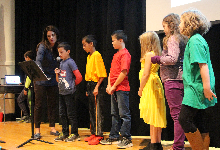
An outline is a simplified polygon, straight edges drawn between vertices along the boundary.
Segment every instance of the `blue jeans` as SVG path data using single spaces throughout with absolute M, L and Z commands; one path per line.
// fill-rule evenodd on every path
M 120 132 L 122 137 L 126 137 L 126 138 L 131 140 L 131 136 L 130 132 L 131 126 L 131 117 L 129 107 L 129 91 L 117 91 L 112 95 L 111 96 L 111 109 L 112 121 L 112 125 L 110 133 L 109 138 L 119 138 L 119 130 Z M 121 118 L 123 121 L 122 126 L 121 123 Z

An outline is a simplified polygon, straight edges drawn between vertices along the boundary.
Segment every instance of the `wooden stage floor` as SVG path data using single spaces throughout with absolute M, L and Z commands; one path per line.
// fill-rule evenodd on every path
M 15 122 L 0 122 L 0 140 L 7 142 L 5 143 L 0 143 L 2 150 L 4 149 L 13 150 L 17 149 L 24 150 L 112 150 L 117 149 L 117 145 L 100 145 L 102 144 L 94 145 L 90 145 L 89 146 L 87 142 L 84 142 L 84 138 L 90 135 L 90 133 L 89 129 L 79 129 L 79 133 L 81 138 L 81 141 L 71 142 L 55 142 L 54 140 L 55 136 L 51 135 L 50 134 L 50 129 L 48 124 L 41 124 L 41 130 L 42 140 L 54 143 L 55 144 L 50 144 L 33 140 L 32 142 L 25 145 L 23 147 L 17 148 L 16 147 L 31 138 L 31 123 L 18 123 L 14 121 Z M 129 148 L 126 149 L 131 150 L 138 150 L 144 148 L 146 144 L 147 145 L 150 140 L 149 136 L 144 137 L 136 136 L 132 136 L 133 147 Z M 171 142 L 162 141 L 163 149 L 167 150 L 172 146 Z M 61 126 L 57 124 L 56 123 L 56 127 L 57 131 L 61 132 Z M 186 150 L 191 150 L 191 149 L 189 144 L 185 144 Z M 104 133 L 104 137 L 107 138 L 109 133 Z

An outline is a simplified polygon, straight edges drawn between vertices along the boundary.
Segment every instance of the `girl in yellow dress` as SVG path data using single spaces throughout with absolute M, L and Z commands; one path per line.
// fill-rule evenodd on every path
M 159 64 L 152 64 L 151 61 L 151 57 L 153 57 L 156 55 L 161 55 L 161 50 L 160 43 L 158 35 L 154 32 L 149 31 L 144 33 L 139 37 L 141 46 L 141 60 L 140 58 L 141 65 L 141 69 L 139 74 L 140 84 L 138 94 L 141 98 L 140 99 L 139 110 L 140 108 L 140 117 L 143 118 L 144 122 L 148 124 L 150 124 L 150 130 L 151 142 L 148 146 L 144 148 L 144 150 L 146 149 L 163 150 L 161 143 L 161 136 L 162 128 L 166 128 L 167 121 L 166 120 L 166 111 L 164 93 L 163 87 L 160 79 L 158 75 Z

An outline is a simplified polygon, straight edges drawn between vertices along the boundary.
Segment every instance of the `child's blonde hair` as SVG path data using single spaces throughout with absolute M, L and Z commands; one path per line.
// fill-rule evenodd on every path
M 142 61 L 143 60 L 146 53 L 152 51 L 156 54 L 154 55 L 159 55 L 160 57 L 161 53 L 161 49 L 160 42 L 158 35 L 153 31 L 150 31 L 146 32 L 139 36 L 139 38 L 141 46 L 141 57 L 140 61 Z
M 184 26 L 181 32 L 181 34 L 185 35 L 189 37 L 190 37 L 196 33 L 198 33 L 202 35 L 208 32 L 211 25 L 209 21 L 207 19 L 200 11 L 193 9 L 186 11 L 182 13 L 181 17 L 181 21 L 185 22 L 184 23 Z

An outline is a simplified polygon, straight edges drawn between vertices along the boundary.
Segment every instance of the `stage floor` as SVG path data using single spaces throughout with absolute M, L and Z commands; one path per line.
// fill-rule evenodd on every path
M 42 140 L 54 143 L 55 144 L 50 144 L 34 140 L 30 143 L 27 144 L 20 148 L 18 149 L 23 150 L 50 150 L 48 149 L 55 150 L 53 149 L 60 150 L 110 150 L 117 149 L 117 145 L 100 145 L 102 144 L 94 145 L 90 145 L 89 146 L 87 142 L 84 142 L 84 138 L 90 135 L 90 133 L 89 129 L 84 129 L 80 128 L 79 130 L 80 138 L 81 136 L 81 141 L 71 142 L 55 142 L 54 139 L 57 136 L 50 135 L 50 131 L 49 124 L 41 124 L 41 134 L 42 136 L 41 140 Z M 18 123 L 14 121 L 15 122 L 0 122 L 0 140 L 7 142 L 5 143 L 0 143 L 2 150 L 5 149 L 12 150 L 17 149 L 19 148 L 15 148 L 26 141 L 31 138 L 31 123 Z M 147 145 L 150 140 L 150 136 L 132 136 L 133 147 L 126 149 L 133 150 L 138 150 L 144 148 L 146 144 Z M 163 149 L 167 150 L 172 146 L 172 142 L 166 141 L 162 141 Z M 185 146 L 186 150 L 191 150 L 190 146 L 188 142 L 186 142 Z M 56 124 L 56 128 L 60 133 L 62 129 L 60 125 Z M 108 137 L 109 132 L 105 133 L 104 134 L 104 138 Z

